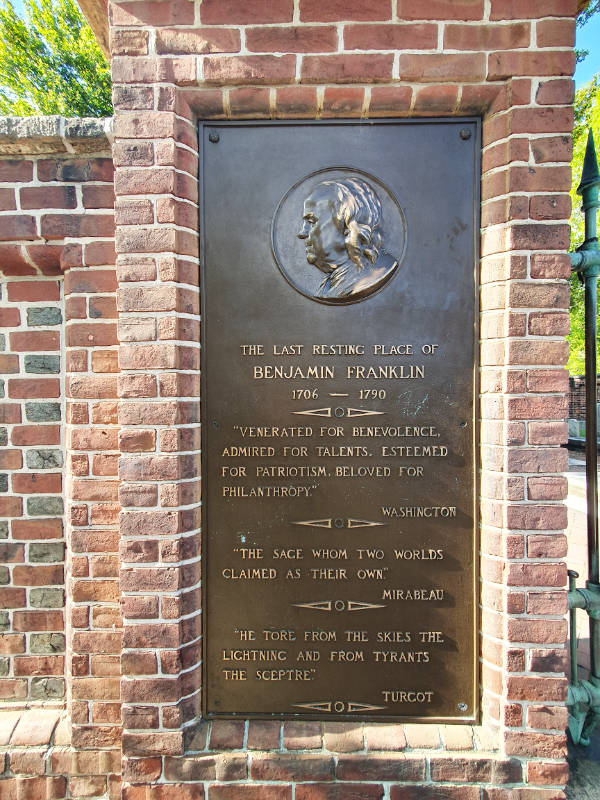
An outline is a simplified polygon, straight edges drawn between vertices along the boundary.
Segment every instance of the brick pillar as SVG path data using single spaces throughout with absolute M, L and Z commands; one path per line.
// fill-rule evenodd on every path
M 68 235 L 62 251 L 61 266 L 64 272 L 65 314 L 66 481 L 67 609 L 69 712 L 72 746 L 76 752 L 65 771 L 72 774 L 71 791 L 97 795 L 116 791 L 119 784 L 119 751 L 121 731 L 120 683 L 121 622 L 119 605 L 118 556 L 118 498 L 117 465 L 118 460 L 117 393 L 118 357 L 116 327 L 116 281 L 114 261 L 112 163 L 110 158 L 70 164 L 70 178 L 86 183 L 80 188 L 85 209 L 103 209 L 103 226 L 92 227 L 93 216 L 81 236 Z M 55 769 L 65 768 L 59 760 Z
M 67 245 L 63 261 L 65 265 L 67 404 L 67 511 L 69 550 L 69 609 L 71 657 L 71 716 L 74 745 L 86 747 L 118 743 L 120 721 L 119 688 L 121 633 L 119 607 L 117 514 L 118 486 L 116 481 L 118 444 L 116 389 L 118 367 L 116 346 L 115 268 L 106 263 L 114 259 L 111 245 L 96 259 L 105 262 L 97 266 L 85 263 L 86 258 L 94 258 L 82 245 Z
M 136 729 L 122 738 L 126 755 L 182 753 L 185 725 L 198 716 L 200 680 L 199 483 L 199 305 L 197 243 L 197 146 L 194 125 L 175 113 L 173 86 L 157 88 L 159 111 L 129 112 L 116 86 L 115 139 L 117 239 L 118 302 L 121 374 L 119 384 L 121 531 L 121 580 L 124 621 L 122 701 L 125 729 Z M 136 767 L 152 771 L 152 760 Z M 123 80 L 116 59 L 117 82 Z
M 317 0 L 122 2 L 111 4 L 111 42 L 113 58 L 119 299 L 122 598 L 125 621 L 122 692 L 125 797 L 137 800 L 144 785 L 156 780 L 162 786 L 147 789 L 148 798 L 201 797 L 200 780 L 214 797 L 341 797 L 346 782 L 363 797 L 382 797 L 386 780 L 392 800 L 438 790 L 450 798 L 504 800 L 516 792 L 531 800 L 560 799 L 565 781 L 565 561 L 564 456 L 559 446 L 564 437 L 565 345 L 568 198 L 575 2 L 563 0 L 547 4 L 501 0 L 441 0 L 433 4 L 385 0 L 352 5 Z M 480 115 L 483 119 L 481 282 L 481 688 L 483 703 L 481 722 L 471 729 L 430 726 L 227 720 L 197 726 L 193 742 L 184 735 L 198 713 L 198 671 L 201 604 L 198 589 L 198 310 L 196 228 L 196 119 L 299 119 L 440 116 Z M 411 747 L 410 767 L 401 750 Z
M 563 340 L 568 328 L 569 229 L 565 222 L 570 210 L 570 143 L 572 83 L 564 80 L 534 82 L 524 78 L 508 83 L 509 96 L 523 108 L 501 108 L 484 122 L 481 294 L 482 581 L 484 710 L 502 726 L 504 752 L 527 759 L 537 755 L 546 761 L 529 760 L 526 778 L 533 784 L 565 780 L 566 679 L 566 608 L 566 507 L 566 451 L 558 446 L 566 440 L 567 343 Z

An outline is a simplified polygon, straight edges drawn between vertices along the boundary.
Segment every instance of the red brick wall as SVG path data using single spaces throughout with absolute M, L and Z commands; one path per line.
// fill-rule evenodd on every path
M 569 402 L 568 417 L 574 419 L 585 421 L 586 415 L 586 405 L 585 376 L 574 376 L 569 378 Z M 597 384 L 600 385 L 600 378 L 597 378 Z
M 72 735 L 62 734 L 63 742 L 88 751 L 77 760 L 38 746 L 55 743 L 51 729 L 39 738 L 35 722 L 15 728 L 11 742 L 14 748 L 2 787 L 23 797 L 59 798 L 67 791 L 66 775 L 72 775 L 71 792 L 104 797 L 113 783 L 118 763 L 110 749 L 118 746 L 120 722 L 119 685 L 121 644 L 119 603 L 117 515 L 118 511 L 116 400 L 117 349 L 112 164 L 111 151 L 98 155 L 47 156 L 44 152 L 64 148 L 64 141 L 55 139 L 31 147 L 42 155 L 1 158 L 0 269 L 4 275 L 0 308 L 3 333 L 1 359 L 4 374 L 2 412 L 2 471 L 6 476 L 0 497 L 3 521 L 0 525 L 2 562 L 8 565 L 0 591 L 2 602 L 2 696 L 9 701 L 4 709 L 67 704 Z M 19 746 L 39 747 L 24 755 Z M 0 728 L 7 717 L 0 712 Z
M 0 562 L 1 631 L 0 684 L 2 698 L 15 701 L 63 701 L 65 697 L 65 674 L 63 484 L 64 447 L 62 425 L 62 398 L 64 391 L 61 362 L 63 307 L 60 282 L 51 278 L 17 279 L 4 283 L 0 305 L 0 320 L 3 328 L 0 350 L 2 413 L 0 464 Z
M 118 467 L 117 384 L 118 362 L 114 254 L 112 242 L 94 242 L 93 257 L 89 255 L 88 246 L 70 245 L 68 251 L 69 267 L 64 280 L 66 319 L 65 329 L 66 389 L 66 434 L 68 458 L 67 478 L 70 569 L 68 592 L 70 603 L 70 645 L 72 653 L 70 669 L 72 744 L 79 748 L 118 746 L 120 721 L 119 688 L 121 642 L 118 569 Z
M 56 270 L 57 253 L 65 270 L 66 424 L 68 583 L 67 632 L 74 649 L 67 668 L 74 747 L 99 753 L 123 743 L 124 800 L 212 800 L 363 797 L 420 798 L 443 796 L 465 800 L 553 800 L 564 796 L 565 762 L 566 513 L 564 507 L 566 352 L 570 133 L 572 124 L 574 3 L 567 0 L 434 0 L 376 0 L 351 7 L 336 0 L 172 0 L 110 4 L 115 110 L 116 273 L 109 269 L 107 214 L 75 210 L 49 231 L 60 238 L 38 250 L 43 214 L 16 209 L 18 245 L 5 244 L 17 270 L 26 270 L 41 253 L 54 253 L 46 270 Z M 199 305 L 197 233 L 197 119 L 437 116 L 465 114 L 483 117 L 481 280 L 481 724 L 472 727 L 200 720 L 199 387 Z M 98 757 L 89 761 L 103 776 L 90 796 L 105 797 L 113 769 Z M 117 682 L 120 656 L 123 735 L 120 739 Z M 117 609 L 119 597 L 124 620 L 121 645 Z M 117 281 L 117 336 L 112 296 Z M 117 546 L 120 554 L 120 588 L 115 573 Z M 110 780 L 114 797 L 119 791 L 116 777 Z M 115 351 L 121 368 L 116 382 Z

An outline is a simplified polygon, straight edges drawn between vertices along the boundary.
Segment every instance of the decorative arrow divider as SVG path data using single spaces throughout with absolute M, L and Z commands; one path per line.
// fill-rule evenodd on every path
M 294 704 L 295 707 L 320 713 L 352 713 L 384 710 L 388 707 L 342 700 Z M 349 612 L 386 608 L 386 604 L 377 604 L 358 601 L 330 600 L 299 603 L 292 603 L 293 607 L 324 611 Z M 314 520 L 294 521 L 293 525 L 331 529 L 374 527 L 385 526 L 387 523 L 358 519 L 327 518 Z M 387 412 L 350 408 L 342 409 L 323 408 L 292 412 L 298 415 L 328 417 L 355 417 L 377 415 L 382 415 Z
M 292 414 L 299 415 L 324 417 L 329 418 L 356 417 L 386 414 L 388 412 L 380 411 L 338 407 L 334 409 L 330 407 L 326 408 L 304 410 L 292 412 Z
M 381 710 L 385 710 L 386 706 L 380 706 L 349 701 L 324 701 L 320 702 L 294 704 L 294 707 L 302 708 L 318 712 L 341 713 L 350 713 Z
M 385 605 L 367 603 L 356 601 L 345 601 L 341 600 L 331 601 L 330 600 L 291 604 L 296 607 L 328 611 L 357 611 L 375 608 L 385 608 Z M 365 527 L 384 526 L 386 523 L 363 520 L 347 519 L 330 519 L 302 521 L 293 522 L 292 524 L 297 525 L 331 529 L 332 527 L 341 528 L 354 528 Z
M 316 610 L 343 612 L 341 611 L 359 611 L 382 608 L 386 608 L 386 605 L 369 603 L 357 601 L 330 600 L 318 601 L 299 603 L 293 603 L 292 607 L 306 608 Z
M 366 527 L 385 526 L 387 523 L 353 519 L 332 518 L 326 519 L 302 521 L 295 521 L 290 524 L 311 527 L 326 528 L 330 529 L 334 527 L 339 529 L 344 528 L 357 528 Z

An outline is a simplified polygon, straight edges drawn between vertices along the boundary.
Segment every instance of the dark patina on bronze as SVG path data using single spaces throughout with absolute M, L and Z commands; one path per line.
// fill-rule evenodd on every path
M 477 717 L 475 412 L 479 122 L 463 118 L 457 120 L 311 124 L 227 123 L 200 127 L 202 203 L 202 298 L 204 716 L 265 717 L 320 719 L 391 719 L 470 722 Z
M 402 208 L 389 189 L 374 177 L 351 168 L 329 167 L 304 177 L 284 195 L 274 215 L 271 234 L 273 255 L 283 275 L 297 291 L 315 300 L 328 304 L 344 304 L 357 302 L 380 290 L 395 274 L 402 260 L 406 238 L 405 221 Z M 296 221 L 298 237 L 304 245 L 304 251 L 290 245 L 289 233 Z M 302 215 L 298 222 L 299 208 Z

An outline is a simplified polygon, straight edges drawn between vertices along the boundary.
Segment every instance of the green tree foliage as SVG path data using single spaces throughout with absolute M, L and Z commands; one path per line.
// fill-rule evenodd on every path
M 594 0 L 590 2 L 586 9 L 581 12 L 578 16 L 577 21 L 577 26 L 581 27 L 587 23 L 591 17 L 600 12 L 600 0 Z
M 577 19 L 577 27 L 579 28 L 584 26 L 590 19 L 593 16 L 600 12 L 600 0 L 592 0 L 594 1 L 589 3 L 588 7 L 579 13 Z M 577 63 L 581 63 L 589 54 L 589 50 L 584 50 L 576 48 L 575 50 Z
M 572 181 L 571 193 L 572 205 L 571 228 L 571 250 L 575 250 L 584 240 L 584 218 L 581 208 L 581 197 L 576 193 L 580 180 L 589 127 L 593 130 L 597 151 L 600 144 L 600 75 L 596 75 L 594 79 L 579 89 L 576 93 L 574 106 L 575 118 L 573 137 Z M 570 314 L 571 330 L 569 337 L 570 352 L 567 366 L 572 375 L 584 374 L 584 343 L 585 339 L 584 324 L 584 288 L 575 274 L 570 277 L 571 301 L 571 310 Z M 597 342 L 598 359 L 600 364 L 600 349 Z
M 73 0 L 24 0 L 24 19 L 17 14 L 10 0 L 0 0 L 0 114 L 23 116 L 57 114 L 71 117 L 100 116 L 112 116 L 110 68 L 95 40 L 93 33 Z
M 576 92 L 574 104 L 574 120 L 571 198 L 572 202 L 571 231 L 571 251 L 575 250 L 584 240 L 584 218 L 581 208 L 581 197 L 577 194 L 589 128 L 593 129 L 597 150 L 600 143 L 600 74 Z M 570 333 L 568 337 L 570 349 L 567 367 L 572 375 L 585 374 L 585 334 L 584 289 L 577 276 L 573 274 L 570 279 Z M 577 17 L 577 27 L 583 27 L 593 15 L 600 13 L 600 0 L 593 0 Z M 576 51 L 578 62 L 584 60 L 589 51 Z M 600 349 L 597 342 L 597 355 L 600 364 Z

